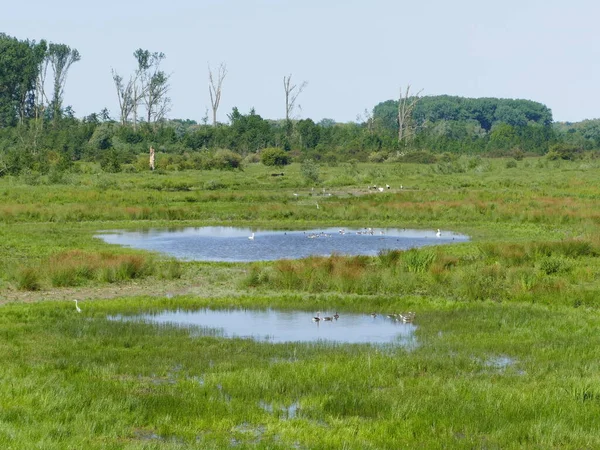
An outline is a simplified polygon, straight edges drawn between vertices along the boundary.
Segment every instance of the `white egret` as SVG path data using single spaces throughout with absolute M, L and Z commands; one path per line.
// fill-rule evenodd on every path
M 83 312 L 82 311 L 80 307 L 78 305 L 78 300 L 76 299 L 72 300 L 75 302 L 76 306 L 76 311 L 79 313 Z
M 441 233 L 440 229 L 437 229 L 436 236 L 437 237 L 441 237 L 442 234 Z

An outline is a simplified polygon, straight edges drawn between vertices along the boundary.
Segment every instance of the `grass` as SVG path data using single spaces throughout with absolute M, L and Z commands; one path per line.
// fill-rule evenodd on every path
M 421 303 L 418 315 L 418 348 L 383 350 L 366 345 L 333 345 L 265 344 L 246 340 L 205 337 L 191 338 L 183 329 L 105 320 L 109 314 L 179 308 L 246 306 L 306 307 L 312 311 L 324 302 L 346 311 L 365 309 L 361 298 L 319 296 L 304 298 L 296 296 L 276 299 L 255 297 L 216 300 L 131 298 L 102 302 L 83 302 L 81 314 L 74 313 L 72 304 L 8 305 L 1 309 L 3 377 L 1 383 L 0 440 L 18 449 L 28 446 L 106 448 L 225 448 L 235 443 L 248 448 L 389 448 L 486 447 L 593 448 L 599 445 L 597 416 L 600 411 L 598 383 L 599 339 L 596 332 L 600 319 L 594 312 L 563 307 L 552 310 L 536 305 L 460 304 L 434 299 Z M 391 300 L 385 297 L 376 300 L 394 311 L 420 299 Z M 291 420 L 279 411 L 294 404 L 299 410 Z M 261 404 L 276 405 L 272 412 Z
M 0 441 L 5 448 L 378 448 L 599 448 L 598 416 L 600 412 L 599 343 L 600 239 L 596 236 L 600 217 L 600 171 L 597 162 L 549 162 L 543 159 L 527 159 L 508 165 L 506 160 L 462 160 L 457 167 L 398 164 L 362 164 L 320 168 L 321 185 L 305 185 L 298 164 L 286 168 L 284 177 L 271 177 L 268 168 L 253 164 L 241 172 L 195 172 L 119 174 L 71 174 L 53 185 L 45 178 L 0 178 Z M 473 237 L 470 243 L 382 253 L 375 257 L 312 257 L 301 260 L 244 264 L 179 262 L 158 255 L 109 245 L 93 237 L 101 230 L 214 225 L 226 224 L 284 229 L 322 226 L 426 228 L 458 231 Z M 417 348 L 384 349 L 368 345 L 270 344 L 211 336 L 191 337 L 185 329 L 108 321 L 110 315 L 177 309 L 209 307 L 302 309 L 310 316 L 317 310 L 390 313 L 405 310 L 417 311 Z M 366 186 L 389 183 L 393 188 L 377 194 Z M 79 297 L 83 313 L 77 314 L 70 300 Z M 295 417 L 288 417 L 289 407 L 297 408 Z

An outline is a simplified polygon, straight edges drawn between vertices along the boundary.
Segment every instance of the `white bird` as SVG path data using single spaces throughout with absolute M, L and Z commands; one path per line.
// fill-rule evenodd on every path
M 298 198 L 298 194 L 297 193 L 293 193 L 293 196 L 296 198 Z
M 78 305 L 78 300 L 76 299 L 72 300 L 75 302 L 76 306 L 76 311 L 79 313 L 83 312 L 82 311 L 80 307 Z
M 383 187 L 379 187 L 378 189 L 381 193 L 382 191 L 383 193 L 384 189 Z
M 316 208 L 319 209 L 319 205 L 320 204 L 316 203 Z
M 312 318 L 312 321 L 315 322 L 319 322 L 321 320 L 319 311 L 316 316 Z
M 388 184 L 386 184 L 386 188 L 389 189 L 390 189 L 390 185 Z
M 255 235 L 254 231 L 251 235 L 251 236 L 248 237 L 249 240 L 253 240 L 255 239 Z
M 441 237 L 442 234 L 441 233 L 440 229 L 437 229 L 436 235 L 437 237 Z

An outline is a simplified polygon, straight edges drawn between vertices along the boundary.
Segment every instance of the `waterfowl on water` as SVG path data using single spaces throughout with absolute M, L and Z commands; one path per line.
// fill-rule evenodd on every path
M 373 312 L 370 314 L 374 319 L 377 315 L 377 313 Z
M 437 237 L 441 237 L 441 233 L 440 229 L 437 229 L 436 235 Z
M 416 314 L 414 312 L 410 312 L 410 311 L 405 313 L 399 314 L 399 320 L 400 320 L 405 323 L 408 323 L 413 321 L 415 317 Z
M 334 317 L 335 320 L 339 319 L 339 315 L 337 311 L 336 312 L 333 317 Z
M 319 322 L 321 320 L 320 315 L 320 313 L 316 313 L 318 314 L 314 317 L 312 319 L 313 322 Z
M 325 321 L 333 321 L 333 317 L 329 316 L 327 316 L 322 319 Z
M 255 239 L 255 235 L 254 231 L 251 235 L 251 236 L 248 237 L 249 240 L 253 240 Z

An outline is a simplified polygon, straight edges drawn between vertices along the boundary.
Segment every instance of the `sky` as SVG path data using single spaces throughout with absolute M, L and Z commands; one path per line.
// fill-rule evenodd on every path
M 361 0 L 145 0 L 106 0 L 95 2 L 69 0 L 8 2 L 0 14 L 0 31 L 17 38 L 66 44 L 80 52 L 82 59 L 71 67 L 65 88 L 64 105 L 71 105 L 79 118 L 107 107 L 114 118 L 118 118 L 118 101 L 111 73 L 112 68 L 127 79 L 136 67 L 133 52 L 139 48 L 166 54 L 162 67 L 170 75 L 172 107 L 168 117 L 200 121 L 211 106 L 208 87 L 208 65 L 215 69 L 224 62 L 229 70 L 224 81 L 218 119 L 227 123 L 227 114 L 236 106 L 244 115 L 252 108 L 265 119 L 285 118 L 284 76 L 291 75 L 293 83 L 308 83 L 298 98 L 294 118 L 332 119 L 338 122 L 354 121 L 381 101 L 398 98 L 399 90 L 410 84 L 413 91 L 422 90 L 422 95 L 454 95 L 466 97 L 522 98 L 541 102 L 551 108 L 555 121 L 576 121 L 600 117 L 600 2 L 589 0 L 451 0 Z

